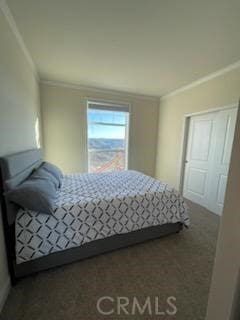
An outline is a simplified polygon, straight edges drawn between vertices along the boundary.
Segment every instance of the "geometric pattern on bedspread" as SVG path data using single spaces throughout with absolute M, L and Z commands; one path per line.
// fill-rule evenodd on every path
M 187 206 L 180 194 L 173 188 L 166 184 L 136 171 L 131 170 L 110 173 L 65 175 L 61 189 L 58 192 L 53 215 L 21 209 L 18 213 L 16 221 L 16 260 L 18 264 L 44 256 L 51 253 L 76 247 L 88 242 L 118 234 L 126 233 L 148 227 L 170 223 L 182 222 L 186 227 L 190 224 Z

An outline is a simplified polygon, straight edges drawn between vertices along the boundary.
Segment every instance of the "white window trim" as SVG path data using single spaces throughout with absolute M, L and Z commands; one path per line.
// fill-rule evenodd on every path
M 123 102 L 114 100 L 108 100 L 92 98 L 86 98 L 85 101 L 86 108 L 85 109 L 85 124 L 86 144 L 86 161 L 87 167 L 86 169 L 89 174 L 90 163 L 88 153 L 89 148 L 88 129 L 88 112 L 89 104 L 92 103 L 102 105 L 102 104 L 111 106 L 116 107 L 116 109 L 119 107 L 126 106 L 128 109 L 127 120 L 126 133 L 125 138 L 126 136 L 126 149 L 125 166 L 125 170 L 128 170 L 129 162 L 129 147 L 130 129 L 131 109 L 131 104 L 127 102 Z

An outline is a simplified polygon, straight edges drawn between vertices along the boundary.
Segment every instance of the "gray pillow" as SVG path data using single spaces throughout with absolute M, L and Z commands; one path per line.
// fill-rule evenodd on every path
M 54 184 L 55 188 L 58 189 L 60 185 L 59 184 L 59 180 L 52 174 L 48 171 L 41 165 L 40 167 L 34 170 L 30 177 L 32 179 L 46 179 L 50 181 Z
M 32 179 L 31 176 L 21 184 L 14 189 L 6 193 L 7 199 L 12 202 L 23 208 L 31 210 L 48 214 L 52 214 L 54 206 L 54 201 L 56 197 L 56 188 L 53 182 L 47 179 L 35 178 Z
M 41 167 L 43 168 L 54 176 L 59 182 L 59 186 L 61 186 L 63 177 L 63 174 L 61 170 L 56 166 L 48 162 L 43 162 L 42 166 Z

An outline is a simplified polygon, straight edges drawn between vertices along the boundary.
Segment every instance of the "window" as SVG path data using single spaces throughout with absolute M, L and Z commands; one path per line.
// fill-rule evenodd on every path
M 128 106 L 122 105 L 114 105 L 106 103 L 88 101 L 88 113 L 87 117 L 88 121 L 88 172 L 106 172 L 127 169 L 128 155 L 128 130 L 129 110 Z

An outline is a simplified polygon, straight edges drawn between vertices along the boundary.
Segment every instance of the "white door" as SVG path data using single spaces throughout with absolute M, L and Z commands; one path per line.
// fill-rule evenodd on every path
M 186 198 L 203 206 L 216 213 L 221 214 L 223 206 L 228 172 L 235 126 L 237 112 L 237 108 L 233 108 L 222 111 L 204 114 L 204 115 L 191 117 L 190 120 L 187 149 L 185 170 L 183 194 Z
M 211 155 L 213 140 L 215 135 L 214 132 L 215 127 L 214 123 L 216 115 L 216 113 L 208 113 L 203 115 L 191 117 L 189 126 L 189 130 L 186 161 L 185 167 L 184 190 L 183 195 L 188 199 L 201 205 L 206 207 L 208 202 L 208 190 L 210 179 L 210 173 L 212 162 L 212 153 Z
M 235 109 L 230 109 L 219 112 L 217 116 L 216 127 L 216 145 L 214 155 L 213 164 L 211 170 L 212 174 L 211 175 L 210 189 L 208 206 L 209 210 L 218 214 L 221 214 L 223 209 L 227 180 L 231 154 L 232 147 L 234 136 L 235 127 L 237 115 L 237 108 L 233 108 Z

